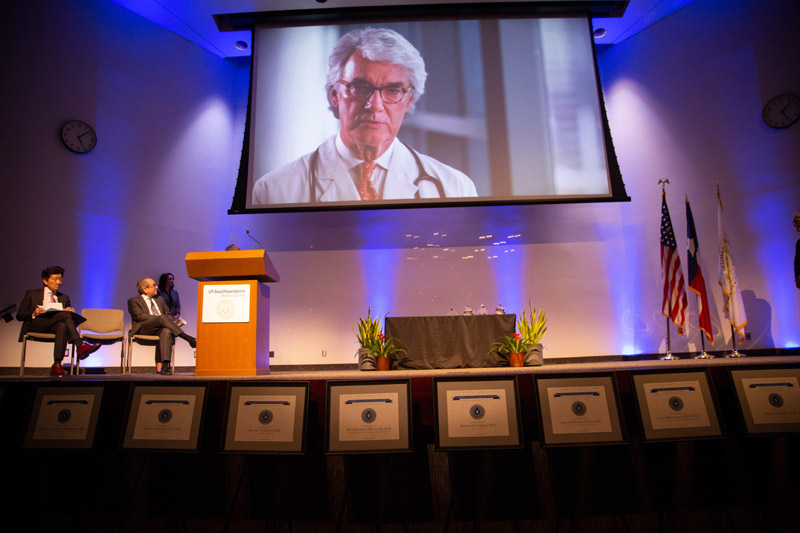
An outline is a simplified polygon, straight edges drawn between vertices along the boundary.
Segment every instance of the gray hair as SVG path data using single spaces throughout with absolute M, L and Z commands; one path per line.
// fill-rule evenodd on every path
M 145 282 L 152 278 L 142 278 L 137 281 L 136 287 L 139 294 L 144 294 L 144 290 Z
M 406 68 L 410 71 L 412 105 L 408 112 L 413 112 L 417 101 L 424 93 L 427 74 L 424 61 L 418 50 L 404 37 L 395 31 L 387 28 L 376 28 L 369 27 L 351 31 L 341 37 L 336 44 L 329 58 L 329 68 L 325 87 L 330 109 L 338 120 L 338 109 L 333 105 L 331 93 L 334 87 L 341 78 L 343 68 L 352 55 L 357 51 L 370 61 L 394 64 Z

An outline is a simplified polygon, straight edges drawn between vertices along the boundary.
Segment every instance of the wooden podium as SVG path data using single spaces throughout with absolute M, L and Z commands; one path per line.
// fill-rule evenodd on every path
M 188 252 L 185 259 L 188 276 L 199 281 L 198 296 L 196 363 L 195 376 L 251 376 L 269 374 L 269 311 L 270 289 L 265 283 L 279 281 L 279 276 L 265 251 L 265 249 L 211 252 Z

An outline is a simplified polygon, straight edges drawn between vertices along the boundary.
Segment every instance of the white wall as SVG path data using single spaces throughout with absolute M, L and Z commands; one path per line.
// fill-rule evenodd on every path
M 105 0 L 48 2 L 36 0 L 11 7 L 14 24 L 0 36 L 3 51 L 2 124 L 8 134 L 2 146 L 2 211 L 8 224 L 0 237 L 6 257 L 0 284 L 1 304 L 19 302 L 25 289 L 38 287 L 41 267 L 58 263 L 67 269 L 64 288 L 78 307 L 124 307 L 138 277 L 174 271 L 191 332 L 195 331 L 196 283 L 187 278 L 182 260 L 187 251 L 221 249 L 232 240 L 247 246 L 246 228 L 262 238 L 282 279 L 272 287 L 272 364 L 349 363 L 356 348 L 350 326 L 367 308 L 396 315 L 443 314 L 451 307 L 503 304 L 514 313 L 529 301 L 546 309 L 551 322 L 545 341 L 547 358 L 647 352 L 662 350 L 666 330 L 661 305 L 658 241 L 661 177 L 670 178 L 668 197 L 678 242 L 685 243 L 684 193 L 691 199 L 713 302 L 717 346 L 731 336 L 720 324 L 721 294 L 716 285 L 716 241 L 715 180 L 721 182 L 734 256 L 754 339 L 745 348 L 800 345 L 799 299 L 791 268 L 795 238 L 790 214 L 800 208 L 800 124 L 778 132 L 761 123 L 760 107 L 772 94 L 800 91 L 795 51 L 800 50 L 799 12 L 794 0 L 754 1 L 698 0 L 643 32 L 598 55 L 612 130 L 631 203 L 382 212 L 227 216 L 241 148 L 249 68 L 247 61 L 221 59 Z M 75 117 L 95 125 L 99 138 L 97 149 L 86 155 L 71 154 L 57 136 L 62 123 Z M 18 323 L 0 324 L 0 367 L 18 365 Z M 684 351 L 700 343 L 695 327 L 685 339 L 673 339 L 673 350 Z M 105 348 L 89 362 L 114 365 L 117 351 Z M 178 365 L 193 364 L 187 344 L 178 341 Z M 33 365 L 50 365 L 47 348 L 34 355 Z M 285 234 L 297 239 L 289 246 Z

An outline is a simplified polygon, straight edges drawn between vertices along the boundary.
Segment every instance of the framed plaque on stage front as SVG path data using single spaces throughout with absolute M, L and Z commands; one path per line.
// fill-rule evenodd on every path
M 620 406 L 614 374 L 595 374 L 595 375 L 536 377 L 535 382 L 540 408 L 540 433 L 545 446 L 604 444 L 621 444 L 625 442 L 624 428 L 620 414 Z
M 83 387 L 59 387 L 43 386 L 37 388 L 36 395 L 28 426 L 24 444 L 24 448 L 92 448 L 104 388 L 99 386 Z
M 515 448 L 522 447 L 522 441 L 518 391 L 516 376 L 455 378 L 434 378 L 435 443 L 438 450 L 461 449 Z
M 776 367 L 770 368 L 761 367 L 757 368 L 735 369 L 729 370 L 747 432 L 751 434 L 775 434 L 800 432 L 800 367 Z
M 410 452 L 412 448 L 410 380 L 393 380 L 392 381 L 340 382 L 327 382 L 326 453 Z
M 644 441 L 709 438 L 722 437 L 723 435 L 716 398 L 709 379 L 707 369 L 702 370 L 660 371 L 631 372 L 631 379 L 635 393 L 636 404 L 639 412 Z
M 308 406 L 309 382 L 274 382 L 242 385 L 237 384 L 229 386 L 227 415 L 222 449 L 226 452 L 279 453 L 293 453 L 302 454 L 305 450 L 306 425 Z
M 207 385 L 172 385 L 134 385 L 129 402 L 128 415 L 122 447 L 126 449 L 192 451 L 197 450 Z

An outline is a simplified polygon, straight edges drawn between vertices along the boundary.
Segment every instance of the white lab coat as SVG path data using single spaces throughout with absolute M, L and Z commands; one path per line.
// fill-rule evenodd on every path
M 252 206 L 317 202 L 360 201 L 360 196 L 351 175 L 336 152 L 335 134 L 318 147 L 317 163 L 313 165 L 314 151 L 259 178 L 253 188 Z M 414 184 L 421 172 L 410 150 L 396 139 L 385 181 L 382 200 L 401 199 L 426 198 L 440 198 L 435 182 L 428 179 L 421 181 L 419 185 Z M 463 173 L 424 154 L 418 154 L 426 174 L 438 179 L 447 198 L 478 196 L 473 182 Z

